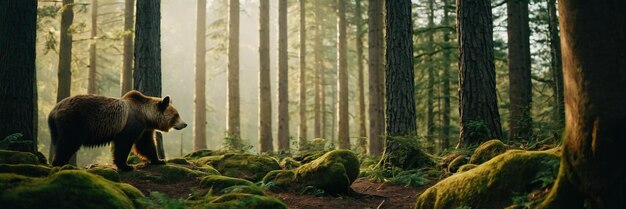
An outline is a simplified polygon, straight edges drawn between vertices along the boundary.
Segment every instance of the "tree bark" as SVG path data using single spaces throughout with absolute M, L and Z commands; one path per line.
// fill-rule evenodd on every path
M 460 139 L 457 147 L 466 147 L 473 144 L 478 144 L 489 139 L 501 139 L 502 134 L 495 88 L 495 70 L 493 50 L 493 25 L 490 0 L 457 0 L 457 27 L 459 54 L 459 99 L 460 121 Z
M 450 146 L 450 135 L 451 119 L 450 115 L 451 111 L 450 94 L 451 89 L 450 86 L 450 71 L 451 54 L 449 49 L 443 51 L 444 61 L 442 81 L 443 101 L 442 121 L 441 138 L 441 150 L 447 150 Z M 444 26 L 450 26 L 450 19 L 449 15 L 450 11 L 450 0 L 444 0 L 443 22 Z M 443 40 L 445 44 L 450 44 L 450 34 L 453 33 L 449 31 L 445 31 L 443 35 Z
M 271 92 L 270 77 L 270 51 L 269 47 L 270 37 L 269 33 L 270 11 L 269 7 L 270 1 L 268 0 L 260 0 L 260 23 L 259 38 L 260 36 L 259 44 L 260 65 L 259 74 L 259 99 L 260 103 L 259 112 L 259 139 L 260 147 L 259 149 L 260 153 L 269 152 L 273 151 L 272 124 Z
M 205 149 L 207 148 L 206 141 L 206 82 L 206 26 L 206 0 L 197 0 L 196 48 L 195 85 L 194 115 L 194 125 L 193 129 L 194 135 L 194 141 L 193 150 L 195 151 Z
M 161 97 L 162 88 L 161 63 L 161 47 L 160 40 L 161 36 L 160 21 L 161 17 L 160 6 L 161 1 L 149 0 L 137 0 L 136 28 L 135 31 L 135 70 L 133 74 L 133 83 L 134 89 L 139 91 L 148 96 Z M 158 154 L 160 159 L 164 159 L 165 157 L 161 133 L 157 132 L 156 142 Z
M 278 151 L 289 151 L 289 123 L 288 100 L 288 71 L 287 36 L 287 0 L 279 0 L 278 23 L 279 30 L 278 57 L 278 136 L 277 134 L 278 142 Z
M 532 136 L 532 121 L 531 117 L 532 97 L 530 44 L 530 35 L 529 20 L 528 1 L 520 0 L 512 0 L 507 2 L 507 23 L 508 45 L 509 89 L 510 108 L 509 129 L 509 139 L 530 139 Z
M 299 0 L 300 10 L 300 81 L 299 79 L 300 100 L 299 117 L 300 115 L 299 134 L 299 143 L 300 147 L 306 143 L 307 137 L 307 130 L 306 99 L 306 15 L 305 0 Z
M 563 71 L 562 67 L 561 46 L 558 26 L 559 22 L 557 14 L 556 0 L 548 0 L 547 5 L 549 16 L 550 50 L 551 48 L 551 67 L 553 78 L 554 109 L 554 122 L 558 124 L 560 128 L 564 127 L 565 118 L 564 105 L 563 82 Z
M 346 44 L 347 40 L 346 35 L 346 3 L 342 0 L 337 0 L 338 13 L 337 18 L 337 25 L 338 35 L 337 39 L 338 45 L 338 68 L 337 73 L 338 77 L 337 84 L 338 88 L 337 101 L 337 136 L 338 144 L 340 149 L 350 149 L 349 127 L 348 92 L 347 62 L 347 57 Z
M 0 1 L 0 101 L 0 118 L 6 122 L 0 123 L 0 141 L 7 136 L 16 133 L 21 133 L 24 139 L 33 141 L 32 147 L 29 148 L 31 152 L 37 151 L 37 103 L 36 70 L 35 64 L 36 60 L 36 34 L 37 12 L 37 0 L 23 0 L 19 1 Z
M 322 77 L 322 60 L 321 56 L 322 46 L 322 41 L 323 33 L 321 33 L 322 16 L 320 7 L 319 3 L 314 5 L 315 11 L 315 24 L 316 29 L 314 43 L 314 54 L 315 64 L 315 83 L 314 112 L 314 138 L 322 138 L 322 113 L 321 109 L 322 104 L 321 100 L 322 90 L 322 85 L 321 81 Z
M 368 86 L 369 90 L 369 103 L 368 108 L 370 125 L 369 128 L 369 154 L 375 156 L 381 156 L 383 149 L 383 136 L 385 133 L 385 116 L 384 101 L 385 97 L 384 92 L 385 80 L 383 55 L 384 57 L 384 47 L 383 43 L 384 39 L 384 30 L 383 21 L 384 17 L 383 10 L 383 1 L 370 1 L 368 7 L 368 25 L 369 29 L 368 34 L 369 65 L 368 69 L 369 73 L 369 82 Z
M 626 94 L 621 89 L 626 89 L 626 54 L 623 50 L 626 46 L 626 13 L 622 12 L 626 6 L 626 2 L 609 0 L 599 1 L 570 0 L 558 2 L 560 20 L 565 96 L 566 126 L 560 172 L 550 194 L 539 208 L 626 208 L 626 169 L 623 165 L 623 150 L 626 145 L 626 107 Z
M 91 41 L 89 51 L 89 64 L 88 79 L 88 83 L 87 94 L 97 94 L 96 75 L 96 70 L 97 58 L 96 54 L 97 44 L 97 27 L 98 5 L 98 0 L 91 0 L 91 8 L 92 6 L 91 15 Z
M 228 63 L 228 90 L 227 95 L 228 99 L 227 114 L 227 126 L 228 138 L 234 140 L 232 144 L 236 146 L 232 148 L 238 149 L 241 141 L 240 134 L 240 101 L 239 78 L 239 15 L 240 5 L 239 0 L 229 0 L 229 24 Z
M 359 120 L 359 127 L 358 146 L 364 154 L 367 150 L 367 142 L 366 115 L 364 84 L 363 49 L 363 28 L 362 9 L 361 0 L 356 0 L 355 13 L 356 35 L 357 67 L 358 79 L 357 84 L 358 88 Z
M 135 0 L 125 0 L 124 23 L 124 30 L 125 34 L 123 40 L 123 63 L 121 77 L 121 94 L 122 96 L 132 89 L 133 85 L 132 81 L 133 75 L 132 76 L 133 66 L 133 35 L 132 31 L 134 26 L 134 14 Z
M 387 134 L 390 136 L 407 136 L 416 134 L 414 86 L 413 56 L 411 10 L 411 2 L 408 0 L 399 0 L 397 1 L 386 1 L 387 17 L 387 62 L 386 85 L 387 106 L 386 110 L 387 114 Z
M 433 66 L 433 61 L 432 56 L 428 56 L 426 60 L 428 76 L 427 101 L 427 139 L 429 144 L 427 147 L 429 153 L 434 153 L 436 148 L 436 143 L 434 134 L 435 130 L 435 124 L 434 120 L 435 116 L 434 107 L 434 94 L 436 70 Z M 433 29 L 434 25 L 434 0 L 428 0 L 428 27 Z M 428 41 L 431 50 L 434 50 L 434 32 L 429 32 Z

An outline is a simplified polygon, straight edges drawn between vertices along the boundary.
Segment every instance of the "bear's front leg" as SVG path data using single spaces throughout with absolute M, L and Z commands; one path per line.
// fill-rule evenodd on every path
M 132 145 L 132 141 L 128 140 L 115 140 L 113 146 L 113 151 L 114 163 L 118 170 L 123 171 L 131 171 L 135 168 L 127 164 L 127 159 L 131 149 Z
M 156 136 L 156 134 L 154 130 L 146 130 L 135 144 L 134 147 L 134 152 L 139 156 L 144 159 L 146 159 L 151 163 L 149 164 L 160 165 L 165 164 L 165 161 L 158 158 L 158 157 L 156 149 L 154 137 Z

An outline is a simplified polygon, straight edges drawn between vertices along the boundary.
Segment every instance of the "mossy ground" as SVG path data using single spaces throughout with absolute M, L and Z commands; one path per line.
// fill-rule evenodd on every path
M 481 164 L 503 153 L 507 150 L 507 145 L 506 145 L 499 140 L 495 139 L 484 142 L 476 148 L 469 161 L 470 164 Z
M 0 164 L 39 164 L 39 160 L 37 156 L 31 153 L 27 152 L 21 152 L 5 150 L 0 150 Z
M 195 165 L 200 166 L 209 165 L 218 170 L 223 175 L 233 177 L 246 179 L 255 182 L 260 181 L 265 175 L 271 171 L 280 169 L 278 162 L 274 159 L 270 157 L 243 153 L 227 153 L 227 154 L 215 156 L 207 156 L 198 158 L 192 161 Z

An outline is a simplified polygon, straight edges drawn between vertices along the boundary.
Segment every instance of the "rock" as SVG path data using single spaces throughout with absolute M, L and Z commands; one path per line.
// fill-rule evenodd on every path
M 188 154 L 183 157 L 188 160 L 193 160 L 198 159 L 203 157 L 212 156 L 217 156 L 226 154 L 229 151 L 215 150 L 199 150 Z
M 36 155 L 33 154 L 29 152 L 23 152 L 4 150 L 0 150 L 0 164 L 39 164 L 39 160 Z
M 293 159 L 302 163 L 302 164 L 310 162 L 320 157 L 328 152 L 329 151 L 325 151 L 317 150 L 315 151 L 308 151 L 299 153 L 298 155 L 293 158 Z
M 231 193 L 213 198 L 207 203 L 204 204 L 200 207 L 204 208 L 225 209 L 285 209 L 289 208 L 281 201 L 273 197 L 264 196 L 252 194 L 240 193 Z
M 471 164 L 481 164 L 503 153 L 507 150 L 506 145 L 499 140 L 495 139 L 494 140 L 490 140 L 483 143 L 479 146 L 476 149 L 472 155 L 469 162 Z
M 116 169 L 105 167 L 99 167 L 97 166 L 86 170 L 88 171 L 87 172 L 97 175 L 98 175 L 108 180 L 115 182 L 120 182 L 120 178 L 119 174 Z
M 27 183 L 22 183 L 15 187 L 5 191 L 0 195 L 0 202 L 2 202 L 3 208 L 65 208 L 70 209 L 77 208 L 126 208 L 131 209 L 145 207 L 138 199 L 143 198 L 142 192 L 127 184 L 113 182 L 101 177 L 82 170 L 62 170 L 46 178 L 37 178 Z
M 175 158 L 173 159 L 167 160 L 167 163 L 170 163 L 184 165 L 190 165 L 190 164 L 186 159 L 182 158 Z
M 0 173 L 10 173 L 17 174 L 30 177 L 45 177 L 49 175 L 51 169 L 48 167 L 40 165 L 24 164 L 0 164 Z
M 359 174 L 359 161 L 355 153 L 347 150 L 336 150 L 327 153 L 317 159 L 303 165 L 293 170 L 285 170 L 269 172 L 263 179 L 263 183 L 273 185 L 279 188 L 290 190 L 299 190 L 303 188 L 311 186 L 323 190 L 329 194 L 336 194 L 347 193 L 351 191 L 350 185 L 355 181 Z
M 265 175 L 271 171 L 280 169 L 278 162 L 271 157 L 240 153 L 230 153 L 218 156 L 208 156 L 191 161 L 198 166 L 209 165 L 218 170 L 222 175 L 227 176 L 246 179 L 247 180 L 255 182 L 260 181 Z
M 447 168 L 449 173 L 453 173 L 457 172 L 460 167 L 468 163 L 469 159 L 467 156 L 463 155 L 459 155 L 451 161 L 448 166 L 448 168 Z
M 201 178 L 200 183 L 201 187 L 210 189 L 207 195 L 223 195 L 223 194 L 236 192 L 239 193 L 246 193 L 251 194 L 264 195 L 263 191 L 257 186 L 253 183 L 247 180 L 243 179 L 224 176 L 218 175 L 211 175 Z
M 419 209 L 442 208 L 457 208 L 461 207 L 480 208 L 503 208 L 511 205 L 513 196 L 530 192 L 535 184 L 534 182 L 540 173 L 558 173 L 558 167 L 559 157 L 557 152 L 553 150 L 545 151 L 532 151 L 510 150 L 468 171 L 457 173 L 441 181 L 425 191 L 417 198 L 417 202 L 415 208 Z
M 210 175 L 209 173 L 203 171 L 191 169 L 180 165 L 172 164 L 167 164 L 163 165 L 157 165 L 149 166 L 145 168 L 141 169 L 137 169 L 131 172 L 123 172 L 119 174 L 125 178 L 137 178 L 143 180 L 145 180 L 159 184 L 166 184 L 175 183 L 203 176 Z

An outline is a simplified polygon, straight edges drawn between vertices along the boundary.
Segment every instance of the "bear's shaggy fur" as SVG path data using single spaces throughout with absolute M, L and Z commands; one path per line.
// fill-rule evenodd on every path
M 48 119 L 52 142 L 55 146 L 55 154 L 52 162 L 52 166 L 61 166 L 67 163 L 72 155 L 82 146 L 90 147 L 106 145 L 112 141 L 114 146 L 113 152 L 114 164 L 121 170 L 130 170 L 134 169 L 125 162 L 132 147 L 134 153 L 153 164 L 161 164 L 165 163 L 158 158 L 154 142 L 155 130 L 166 132 L 173 128 L 180 130 L 188 125 L 181 119 L 176 109 L 171 105 L 169 95 L 162 99 L 154 97 L 148 97 L 137 91 L 130 91 L 121 98 L 116 98 L 94 95 L 80 95 L 64 99 L 57 104 L 50 113 Z

